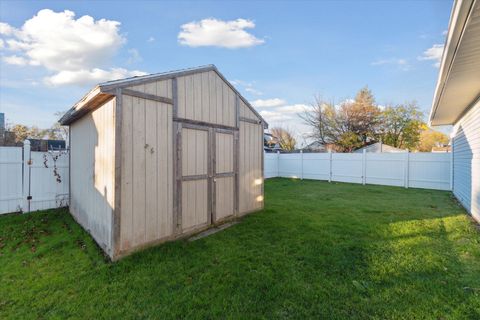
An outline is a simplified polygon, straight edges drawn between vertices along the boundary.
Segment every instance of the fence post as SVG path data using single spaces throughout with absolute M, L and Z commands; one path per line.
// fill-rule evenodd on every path
M 301 180 L 303 180 L 304 173 L 303 166 L 303 150 L 300 150 L 300 154 L 301 168 Z
M 329 156 L 329 177 L 328 182 L 331 182 L 332 180 L 332 153 L 331 149 L 328 150 Z
M 363 149 L 362 158 L 362 184 L 365 185 L 366 183 L 366 149 Z
M 280 157 L 280 151 L 277 150 L 276 165 L 277 163 L 277 175 L 275 176 L 280 177 L 279 163 Z
M 31 174 L 30 176 L 31 156 L 31 146 L 29 140 L 25 140 L 23 144 L 23 168 L 22 172 L 23 174 L 23 182 L 22 187 L 23 195 L 23 199 L 22 212 L 30 212 L 30 180 Z
M 409 186 L 409 153 L 410 153 L 408 149 L 406 150 L 405 165 L 404 173 L 405 183 L 404 181 L 405 188 L 408 188 Z

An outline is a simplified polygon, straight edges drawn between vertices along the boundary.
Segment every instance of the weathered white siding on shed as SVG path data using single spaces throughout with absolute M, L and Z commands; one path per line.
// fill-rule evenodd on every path
M 154 241 L 171 236 L 173 232 L 172 208 L 173 204 L 173 175 L 172 154 L 173 150 L 172 119 L 172 105 L 127 95 L 123 95 L 122 105 L 121 148 L 122 152 L 121 165 L 121 182 L 120 251 L 127 251 Z M 171 97 L 171 80 L 165 80 L 129 88 L 142 92 L 164 97 Z
M 216 72 L 212 71 L 197 73 L 185 76 L 178 77 L 177 81 L 178 93 L 178 118 L 188 119 L 233 127 L 235 126 L 236 111 L 235 108 L 235 93 L 224 80 L 220 78 Z
M 70 110 L 63 122 L 72 126 L 72 214 L 93 236 L 111 258 L 115 260 L 143 247 L 188 235 L 234 217 L 239 213 L 251 212 L 263 208 L 263 123 L 263 119 L 246 104 L 238 93 L 213 66 L 198 69 L 137 78 L 101 84 Z M 109 96 L 113 98 L 102 105 Z
M 112 219 L 114 203 L 115 183 L 114 185 L 115 151 L 114 143 L 115 139 L 115 98 L 112 98 L 101 107 L 86 115 L 71 125 L 70 129 L 71 139 L 71 195 L 70 212 L 74 217 L 93 237 L 97 242 L 107 253 L 111 253 L 112 227 Z
M 239 160 L 239 192 L 239 213 L 241 214 L 257 210 L 263 208 L 263 175 L 262 171 L 263 143 L 263 125 L 240 121 L 239 144 L 239 151 L 240 155 Z
M 464 115 L 454 127 L 453 154 L 453 191 L 456 197 L 477 221 L 480 221 L 480 102 L 477 102 L 475 106 Z
M 244 101 L 240 100 L 239 107 L 239 116 L 245 118 L 253 120 L 258 120 L 258 116 L 246 105 Z
M 188 232 L 193 229 L 207 225 L 209 212 L 208 199 L 208 189 L 207 185 L 208 163 L 209 159 L 208 154 L 208 131 L 185 128 L 182 128 L 182 177 L 195 176 L 205 176 L 205 178 L 196 180 L 182 181 L 182 206 L 181 215 L 183 232 Z

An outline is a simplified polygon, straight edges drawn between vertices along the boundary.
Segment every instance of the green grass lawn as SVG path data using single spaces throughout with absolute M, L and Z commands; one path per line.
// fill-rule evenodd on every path
M 240 223 L 214 235 L 192 242 L 183 240 L 165 244 L 130 256 L 116 263 L 108 263 L 91 238 L 76 224 L 65 210 L 53 210 L 30 214 L 0 217 L 0 319 L 59 318 L 126 318 L 193 319 L 230 318 L 419 319 L 480 319 L 480 232 L 448 192 L 283 179 L 273 179 L 266 182 L 266 209 L 244 218 Z

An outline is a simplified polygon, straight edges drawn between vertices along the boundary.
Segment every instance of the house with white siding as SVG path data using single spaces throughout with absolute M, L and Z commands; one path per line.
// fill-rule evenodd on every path
M 453 162 L 452 166 L 453 178 L 453 194 L 475 219 L 480 222 L 480 0 L 456 0 L 453 7 L 445 46 L 440 66 L 440 70 L 429 120 L 432 126 L 447 125 L 453 125 L 452 144 Z

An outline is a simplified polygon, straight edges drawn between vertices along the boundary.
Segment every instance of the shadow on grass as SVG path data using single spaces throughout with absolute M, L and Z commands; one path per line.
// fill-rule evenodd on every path
M 322 318 L 336 319 L 395 318 L 479 318 L 480 293 L 475 288 L 480 287 L 480 237 L 447 192 L 289 180 L 274 179 L 266 183 L 266 209 L 248 216 L 241 223 L 208 237 L 193 242 L 179 241 L 163 245 L 135 254 L 116 263 L 107 263 L 91 239 L 70 217 L 66 211 L 55 211 L 0 219 L 1 255 L 0 274 L 0 318 L 72 317 L 95 318 Z

